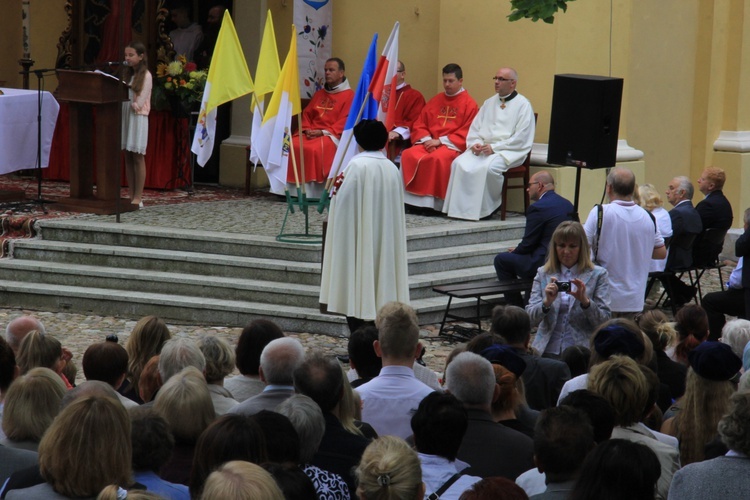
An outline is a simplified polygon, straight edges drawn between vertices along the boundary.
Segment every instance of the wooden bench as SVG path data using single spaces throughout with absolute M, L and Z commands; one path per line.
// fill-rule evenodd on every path
M 479 329 L 481 329 L 481 319 L 487 316 L 482 316 L 481 311 L 481 307 L 482 303 L 489 304 L 493 303 L 483 298 L 489 296 L 503 294 L 507 292 L 530 292 L 533 283 L 533 279 L 520 278 L 511 280 L 499 281 L 495 279 L 439 286 L 433 287 L 433 291 L 442 294 L 447 295 L 449 298 L 441 324 L 439 334 L 442 335 L 447 319 L 451 319 L 468 322 L 476 324 Z M 453 298 L 476 298 L 476 316 L 461 316 L 450 313 L 450 310 Z

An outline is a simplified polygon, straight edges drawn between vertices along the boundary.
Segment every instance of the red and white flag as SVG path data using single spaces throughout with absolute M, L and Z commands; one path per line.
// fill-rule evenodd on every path
M 390 99 L 391 92 L 395 95 L 398 60 L 398 50 L 399 22 L 396 22 L 388 39 L 385 45 L 369 88 L 372 98 L 378 102 L 378 119 L 383 122 L 388 130 L 393 130 L 395 119 L 395 107 L 396 103 L 395 99 Z

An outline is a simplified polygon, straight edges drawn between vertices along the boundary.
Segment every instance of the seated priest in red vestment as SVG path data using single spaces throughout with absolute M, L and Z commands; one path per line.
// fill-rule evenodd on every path
M 348 116 L 350 106 L 354 95 L 345 76 L 344 62 L 338 58 L 331 58 L 325 62 L 325 87 L 315 93 L 303 112 L 301 122 L 303 138 L 299 131 L 293 135 L 292 140 L 297 167 L 297 173 L 300 183 L 325 183 L 332 165 L 336 150 Z M 288 169 L 287 182 L 294 184 L 296 180 L 293 164 L 290 160 Z M 303 145 L 304 159 L 304 180 L 302 176 L 302 158 L 300 154 L 300 141 Z M 323 189 L 308 189 L 308 197 L 314 191 L 319 192 Z
M 425 105 L 425 100 L 422 94 L 405 82 L 406 71 L 403 62 L 399 60 L 397 70 L 397 83 L 395 99 L 395 117 L 394 124 L 389 133 L 388 139 L 389 143 L 388 152 L 389 159 L 393 160 L 397 158 L 403 150 L 411 146 L 411 132 Z M 391 85 L 387 85 L 384 91 L 384 95 L 389 97 L 381 100 L 380 106 L 384 112 L 388 109 L 390 97 L 390 89 Z
M 478 111 L 478 106 L 474 100 L 462 86 L 462 69 L 456 64 L 448 64 L 443 69 L 443 85 L 445 92 L 437 95 L 430 100 L 423 109 L 411 133 L 414 146 L 403 151 L 401 159 L 401 167 L 405 188 L 405 204 L 441 211 L 450 178 L 452 161 L 466 149 L 466 136 L 474 117 Z

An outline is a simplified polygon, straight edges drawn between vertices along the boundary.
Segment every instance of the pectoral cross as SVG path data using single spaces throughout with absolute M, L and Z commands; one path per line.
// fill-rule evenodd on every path
M 440 109 L 440 113 L 437 117 L 438 119 L 442 118 L 444 119 L 443 126 L 446 124 L 448 119 L 454 120 L 457 116 L 457 109 L 448 107 L 444 107 Z
M 505 103 L 505 99 L 501 97 L 500 96 L 501 104 L 501 109 L 505 109 L 506 107 Z

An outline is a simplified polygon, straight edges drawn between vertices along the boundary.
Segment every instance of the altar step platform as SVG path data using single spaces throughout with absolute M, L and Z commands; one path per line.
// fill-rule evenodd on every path
M 38 238 L 11 241 L 11 258 L 0 259 L 0 306 L 137 318 L 153 313 L 171 322 L 242 327 L 260 316 L 274 320 L 286 331 L 348 336 L 344 317 L 320 313 L 318 302 L 322 248 L 321 244 L 278 243 L 273 236 L 106 222 L 93 218 L 75 219 L 46 219 L 37 222 Z M 434 286 L 493 278 L 495 274 L 492 263 L 495 254 L 517 244 L 523 233 L 525 221 L 521 215 L 502 221 L 461 222 L 435 217 L 407 228 L 410 295 L 421 324 L 440 323 L 448 298 L 431 291 Z M 476 302 L 472 299 L 453 303 L 452 311 L 474 313 Z

